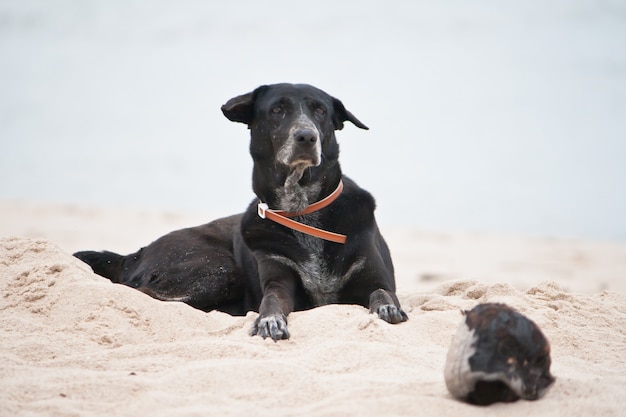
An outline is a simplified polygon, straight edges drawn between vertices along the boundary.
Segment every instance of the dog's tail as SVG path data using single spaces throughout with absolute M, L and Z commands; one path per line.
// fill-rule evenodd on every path
M 91 267 L 95 273 L 109 279 L 113 282 L 120 283 L 120 277 L 123 267 L 124 256 L 108 251 L 99 252 L 93 251 L 83 251 L 72 254 L 77 258 L 91 266 Z

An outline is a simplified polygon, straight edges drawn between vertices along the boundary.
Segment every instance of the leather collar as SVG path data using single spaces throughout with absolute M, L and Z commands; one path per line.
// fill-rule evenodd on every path
M 328 206 L 339 197 L 343 190 L 343 183 L 341 179 L 338 186 L 330 195 L 319 201 L 310 205 L 300 212 L 288 212 L 280 210 L 274 210 L 269 208 L 267 204 L 260 202 L 258 204 L 258 215 L 263 219 L 269 219 L 275 222 L 292 229 L 315 237 L 331 241 L 337 243 L 345 244 L 347 236 L 327 231 L 298 222 L 289 218 L 309 214 L 320 210 Z

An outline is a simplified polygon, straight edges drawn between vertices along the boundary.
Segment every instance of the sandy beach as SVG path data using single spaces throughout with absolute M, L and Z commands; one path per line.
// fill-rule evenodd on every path
M 185 214 L 7 201 L 0 202 L 0 356 L 0 416 L 197 416 L 204 415 L 309 416 L 411 416 L 415 415 L 454 416 L 623 416 L 626 371 L 626 244 L 618 243 L 381 228 L 391 248 L 397 271 L 398 295 L 411 320 L 396 327 L 382 322 L 360 306 L 332 305 L 289 315 L 291 340 L 276 343 L 247 335 L 256 314 L 236 318 L 220 312 L 203 313 L 180 303 L 164 303 L 93 274 L 89 267 L 70 256 L 78 249 L 111 249 L 126 254 L 172 230 L 212 220 L 205 214 Z M 555 385 L 542 400 L 478 407 L 462 403 L 449 396 L 443 378 L 443 367 L 450 340 L 461 319 L 460 311 L 486 301 L 504 301 L 536 322 L 551 343 Z
M 585 0 L 534 2 L 378 2 L 374 1 L 262 2 L 25 0 L 0 2 L 0 392 L 0 417 L 392 416 L 461 417 L 626 416 L 626 163 L 626 2 Z M 309 83 L 331 94 L 371 130 L 365 131 L 349 124 L 338 133 L 343 171 L 376 197 L 378 221 L 395 263 L 397 294 L 410 320 L 389 326 L 360 306 L 330 305 L 289 315 L 290 340 L 276 343 L 247 335 L 257 314 L 236 318 L 220 312 L 203 313 L 184 304 L 162 302 L 98 276 L 70 254 L 80 250 L 110 250 L 127 255 L 175 229 L 198 225 L 242 209 L 252 200 L 249 134 L 244 125 L 230 122 L 219 108 L 230 99 L 262 85 L 280 82 Z M 505 302 L 538 324 L 551 344 L 554 385 L 541 400 L 477 407 L 454 400 L 446 389 L 443 371 L 449 345 L 465 311 L 483 302 Z

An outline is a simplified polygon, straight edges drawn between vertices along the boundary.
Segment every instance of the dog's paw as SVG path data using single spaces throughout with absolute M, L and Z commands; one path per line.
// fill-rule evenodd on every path
M 408 317 L 406 313 L 400 308 L 392 304 L 385 304 L 387 305 L 382 305 L 377 308 L 376 313 L 380 319 L 392 324 L 396 324 L 402 322 L 407 321 Z
M 256 319 L 251 332 L 251 336 L 260 335 L 263 339 L 270 337 L 275 341 L 282 339 L 289 339 L 290 336 L 287 327 L 287 321 L 284 315 L 280 314 L 274 314 L 276 315 L 264 316 L 260 316 Z

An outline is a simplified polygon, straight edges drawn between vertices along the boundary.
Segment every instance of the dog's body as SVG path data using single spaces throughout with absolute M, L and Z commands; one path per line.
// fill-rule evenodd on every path
M 237 315 L 245 313 L 242 302 L 244 295 L 244 279 L 242 271 L 235 264 L 233 248 L 233 232 L 238 228 L 242 215 L 236 215 L 216 220 L 208 224 L 174 231 L 158 239 L 135 253 L 125 256 L 106 251 L 102 252 L 86 251 L 73 254 L 91 266 L 95 273 L 110 279 L 112 282 L 124 284 L 164 301 L 181 301 L 201 310 L 208 311 L 215 309 Z
M 80 252 L 75 255 L 90 264 L 96 272 L 112 280 L 141 289 L 159 299 L 177 299 L 206 310 L 219 309 L 234 313 L 252 310 L 260 312 L 251 334 L 276 339 L 289 338 L 286 317 L 290 312 L 331 303 L 362 304 L 391 324 L 407 320 L 395 295 L 394 271 L 388 248 L 377 227 L 374 216 L 375 203 L 373 197 L 342 174 L 338 161 L 339 150 L 334 133 L 348 120 L 360 128 L 368 129 L 346 109 L 340 101 L 311 86 L 305 85 L 279 84 L 260 87 L 252 92 L 229 100 L 221 109 L 230 120 L 247 124 L 251 132 L 250 151 L 254 162 L 253 189 L 257 197 L 243 214 L 215 221 L 206 225 L 170 233 L 135 254 L 124 257 L 108 252 Z M 258 200 L 272 208 L 295 214 L 296 221 L 346 236 L 345 244 L 324 240 L 289 228 L 258 215 Z M 338 198 L 325 208 L 309 214 L 297 216 L 311 204 L 330 196 L 342 182 L 344 188 Z

